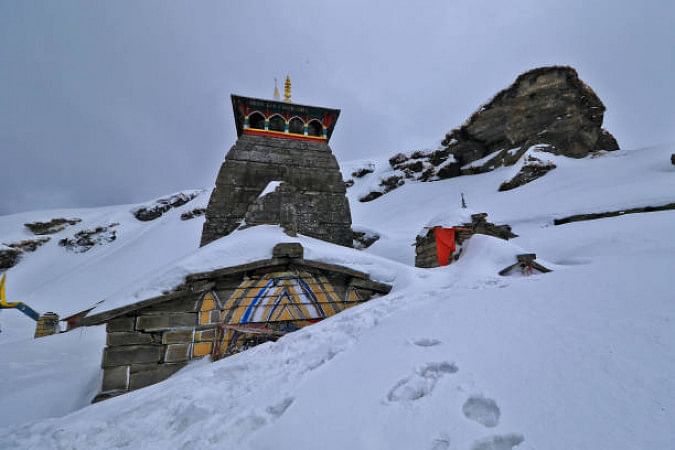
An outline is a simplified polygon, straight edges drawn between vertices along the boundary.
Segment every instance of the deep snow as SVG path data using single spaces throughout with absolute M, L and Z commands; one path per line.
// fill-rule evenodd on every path
M 383 237 L 362 253 L 299 236 L 308 257 L 352 266 L 394 286 L 392 293 L 283 338 L 215 363 L 196 361 L 165 382 L 85 408 L 97 386 L 104 331 L 95 328 L 37 340 L 30 339 L 32 323 L 15 311 L 1 311 L 0 357 L 3 373 L 0 409 L 4 425 L 16 425 L 0 431 L 0 448 L 109 448 L 135 446 L 146 448 L 329 449 L 596 449 L 675 448 L 675 303 L 671 279 L 675 273 L 675 211 L 641 214 L 552 227 L 553 217 L 672 202 L 675 198 L 675 168 L 668 162 L 672 147 L 615 152 L 581 160 L 554 158 L 557 168 L 541 179 L 509 192 L 496 192 L 513 168 L 431 183 L 409 183 L 370 203 L 357 202 L 378 176 L 378 171 L 359 180 L 349 191 L 355 226 L 378 232 Z M 103 298 L 111 306 L 172 287 L 190 270 L 267 256 L 274 242 L 292 240 L 271 226 L 239 231 L 196 252 L 203 218 L 180 222 L 179 213 L 209 199 L 208 193 L 148 224 L 134 221 L 129 206 L 59 212 L 51 211 L 0 217 L 2 243 L 26 238 L 21 223 L 60 216 L 83 218 L 83 222 L 61 232 L 66 237 L 80 229 L 119 221 L 118 241 L 72 256 L 56 244 L 56 237 L 8 272 L 10 297 L 24 300 L 40 311 L 74 312 Z M 463 191 L 472 210 L 488 212 L 490 221 L 510 224 L 519 237 L 508 242 L 480 235 L 470 239 L 459 262 L 447 268 L 413 269 L 415 234 L 435 216 L 455 213 Z M 496 274 L 522 251 L 535 252 L 553 273 L 528 277 L 501 277 Z

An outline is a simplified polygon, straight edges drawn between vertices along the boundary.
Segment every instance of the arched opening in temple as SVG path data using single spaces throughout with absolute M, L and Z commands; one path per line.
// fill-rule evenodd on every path
M 277 131 L 284 132 L 286 123 L 283 117 L 279 115 L 275 115 L 269 118 L 269 130 L 273 131 Z
M 310 121 L 308 125 L 308 135 L 313 136 L 317 136 L 319 137 L 323 135 L 323 128 L 321 124 L 317 119 Z
M 264 130 L 264 126 L 265 120 L 264 116 L 261 113 L 257 112 L 253 112 L 249 117 L 249 128 L 253 129 L 257 129 Z
M 290 120 L 289 125 L 289 132 L 291 133 L 300 134 L 304 134 L 304 123 L 300 118 L 296 117 L 295 117 Z

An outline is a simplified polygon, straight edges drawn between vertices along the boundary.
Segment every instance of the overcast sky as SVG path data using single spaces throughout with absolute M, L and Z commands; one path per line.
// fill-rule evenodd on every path
M 446 131 L 459 124 L 479 106 L 524 71 L 541 65 L 573 65 L 606 105 L 605 124 L 625 149 L 675 141 L 675 3 L 671 0 L 590 0 L 306 1 L 56 1 L 0 0 L 0 209 L 0 214 L 43 208 L 89 206 L 138 202 L 186 188 L 211 187 L 225 154 L 236 138 L 229 94 L 272 97 L 274 77 L 293 76 L 293 101 L 342 109 L 330 146 L 341 162 L 437 145 Z

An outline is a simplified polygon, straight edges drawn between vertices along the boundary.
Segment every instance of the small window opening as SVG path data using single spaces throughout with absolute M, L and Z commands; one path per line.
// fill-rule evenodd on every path
M 313 136 L 319 136 L 319 137 L 323 135 L 323 128 L 321 124 L 318 120 L 312 120 L 308 125 L 308 135 Z
M 249 116 L 249 128 L 263 130 L 264 128 L 265 119 L 263 115 L 260 113 L 254 113 Z
M 282 116 L 277 115 L 270 117 L 269 124 L 269 130 L 273 131 L 277 131 L 284 132 L 285 130 L 285 121 Z

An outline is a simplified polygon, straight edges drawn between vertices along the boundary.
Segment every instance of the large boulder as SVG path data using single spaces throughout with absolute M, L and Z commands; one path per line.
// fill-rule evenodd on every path
M 489 102 L 478 110 L 461 126 L 448 133 L 441 143 L 462 166 L 486 158 L 480 164 L 474 165 L 469 173 L 484 171 L 503 165 L 510 165 L 517 161 L 527 149 L 536 144 L 547 144 L 551 152 L 580 159 L 597 150 L 615 150 L 619 148 L 617 142 L 611 134 L 602 128 L 605 107 L 594 91 L 579 78 L 574 68 L 562 66 L 535 68 L 520 75 L 512 85 L 500 92 Z

